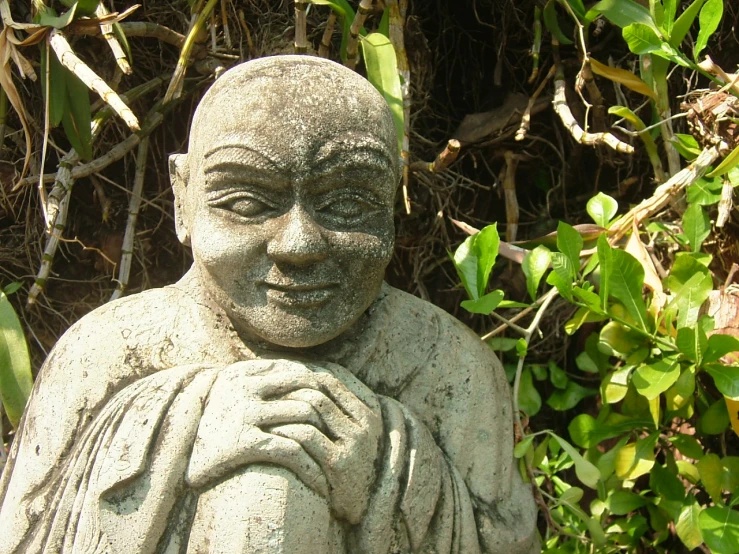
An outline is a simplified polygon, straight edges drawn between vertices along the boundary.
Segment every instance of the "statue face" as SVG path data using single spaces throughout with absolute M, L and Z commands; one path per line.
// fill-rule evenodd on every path
M 354 324 L 377 296 L 392 251 L 394 238 L 392 211 L 397 175 L 397 148 L 391 122 L 388 136 L 383 100 L 371 90 L 357 96 L 357 90 L 316 90 L 309 94 L 295 80 L 270 76 L 249 80 L 249 93 L 221 94 L 199 110 L 191 139 L 185 220 L 199 278 L 206 291 L 224 308 L 241 335 L 288 347 L 311 347 L 335 338 Z M 351 105 L 335 96 L 353 94 Z

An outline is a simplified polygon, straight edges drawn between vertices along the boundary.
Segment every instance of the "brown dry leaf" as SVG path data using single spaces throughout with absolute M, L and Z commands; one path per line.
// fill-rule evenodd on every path
M 632 226 L 632 232 L 628 239 L 624 250 L 633 256 L 642 265 L 645 275 L 643 284 L 653 292 L 653 305 L 660 309 L 665 305 L 667 299 L 664 293 L 662 282 L 656 270 L 653 262 L 643 243 L 639 237 L 638 229 L 635 223 Z
M 4 27 L 0 33 L 0 85 L 5 92 L 13 108 L 17 112 L 23 128 L 25 137 L 26 149 L 23 167 L 19 178 L 19 182 L 26 175 L 30 161 L 32 146 L 31 135 L 26 112 L 20 96 L 14 84 L 11 70 L 10 61 L 13 51 L 15 47 L 7 38 L 10 27 Z
M 657 95 L 643 80 L 633 73 L 624 69 L 616 68 L 605 65 L 593 58 L 590 58 L 590 65 L 593 73 L 623 85 L 636 92 L 656 100 Z

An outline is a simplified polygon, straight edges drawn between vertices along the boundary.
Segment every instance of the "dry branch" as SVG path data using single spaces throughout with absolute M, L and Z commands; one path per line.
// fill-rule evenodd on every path
M 131 74 L 132 69 L 120 44 L 113 32 L 113 26 L 109 23 L 101 23 L 99 28 L 103 37 L 108 44 L 113 54 L 117 64 L 122 73 L 127 75 Z M 97 7 L 95 13 L 98 18 L 103 18 L 110 14 L 102 2 Z
M 410 167 L 410 171 L 423 171 L 431 173 L 438 173 L 448 168 L 456 159 L 462 146 L 459 141 L 455 139 L 450 139 L 443 151 L 439 153 L 433 162 L 414 162 Z
M 183 47 L 185 40 L 185 36 L 165 26 L 149 22 L 124 22 L 119 24 L 123 32 L 129 37 L 155 38 L 163 42 L 179 48 Z M 88 35 L 93 36 L 100 35 L 101 31 L 100 27 L 87 27 L 79 28 L 73 27 L 70 33 Z
M 133 113 L 113 90 L 72 51 L 71 47 L 61 31 L 54 29 L 49 36 L 49 41 L 60 62 L 73 73 L 89 88 L 94 91 L 124 120 L 131 130 L 136 131 L 140 129 L 139 122 Z
M 547 74 L 529 99 L 527 106 L 521 118 L 521 124 L 515 135 L 515 141 L 522 141 L 526 136 L 530 127 L 531 115 L 537 100 L 542 93 L 549 80 L 554 76 L 555 70 L 555 66 L 552 66 Z
M 606 144 L 613 149 L 618 152 L 629 154 L 633 154 L 635 149 L 631 146 L 621 141 L 610 132 L 591 133 L 584 131 L 572 114 L 566 98 L 566 87 L 563 69 L 561 63 L 557 63 L 556 71 L 554 81 L 554 86 L 555 90 L 552 105 L 564 125 L 577 142 L 586 145 Z
M 122 296 L 127 287 L 131 268 L 135 235 L 135 228 L 142 199 L 142 195 L 146 165 L 149 146 L 149 137 L 147 136 L 140 142 L 136 158 L 136 168 L 133 186 L 129 203 L 129 212 L 122 247 L 122 254 L 118 274 L 118 283 L 115 290 L 112 294 L 110 300 L 114 300 Z

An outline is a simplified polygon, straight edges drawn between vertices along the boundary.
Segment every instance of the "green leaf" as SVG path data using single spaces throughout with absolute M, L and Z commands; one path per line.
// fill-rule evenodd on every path
M 564 34 L 559 24 L 556 7 L 556 3 L 554 0 L 550 0 L 545 6 L 542 13 L 542 18 L 545 26 L 562 45 L 569 45 L 574 44 L 572 40 Z
M 587 202 L 586 208 L 587 212 L 596 224 L 602 227 L 606 228 L 618 211 L 618 202 L 613 198 L 601 192 L 596 195 Z
M 461 307 L 470 312 L 485 315 L 489 315 L 498 307 L 504 296 L 504 292 L 501 290 L 495 290 L 475 300 L 466 300 L 461 302 Z
M 565 389 L 569 381 L 569 379 L 565 371 L 556 365 L 553 361 L 549 361 L 548 366 L 549 373 L 551 381 L 554 386 L 559 389 Z
M 313 4 L 330 6 L 332 10 L 336 13 L 342 26 L 342 38 L 340 50 L 340 55 L 342 62 L 346 62 L 346 56 L 347 40 L 350 35 L 351 26 L 355 16 L 354 10 L 347 0 L 309 0 Z
M 556 287 L 560 294 L 569 301 L 572 301 L 572 289 L 575 270 L 572 266 L 569 258 L 560 252 L 551 252 L 553 270 L 547 277 L 546 282 L 551 285 Z
M 610 22 L 619 27 L 624 28 L 632 24 L 637 23 L 644 25 L 652 29 L 656 34 L 657 28 L 648 9 L 640 4 L 632 0 L 602 0 L 596 4 L 587 12 L 586 19 L 588 22 L 593 21 L 598 14 L 603 14 Z
M 732 150 L 716 168 L 706 175 L 709 177 L 714 177 L 722 175 L 730 171 L 739 165 L 739 145 Z
M 75 2 L 77 15 L 78 17 L 87 16 L 92 16 L 95 12 L 101 0 L 78 0 Z
M 601 384 L 601 389 L 603 400 L 610 405 L 621 401 L 625 397 L 628 390 L 629 377 L 634 368 L 628 366 L 627 367 L 617 370 L 608 374 Z
M 674 24 L 676 15 L 678 0 L 663 0 L 662 3 L 663 4 L 664 16 L 663 27 L 668 34 L 671 34 Z
M 723 475 L 723 466 L 720 457 L 712 452 L 704 456 L 698 461 L 697 466 L 700 477 L 706 491 L 714 502 L 718 504 L 723 504 L 721 495 Z
M 598 346 L 599 351 L 610 356 L 624 357 L 641 346 L 643 339 L 640 335 L 621 324 L 614 321 L 610 321 L 600 330 Z
M 674 298 L 670 304 L 677 306 L 678 310 L 677 324 L 678 328 L 695 325 L 697 322 L 701 307 L 707 298 L 712 289 L 712 279 L 710 274 L 707 275 L 701 272 L 697 272 L 687 280 L 684 284 L 680 285 Z M 677 281 L 668 278 L 668 283 L 674 283 Z M 675 292 L 674 288 L 670 286 L 673 292 Z M 673 272 L 671 276 L 674 275 L 674 265 Z
M 654 29 L 646 25 L 639 23 L 634 23 L 624 28 L 622 32 L 623 37 L 631 51 L 635 54 L 641 55 L 658 52 L 661 50 L 663 42 Z
M 541 408 L 542 402 L 541 397 L 534 385 L 533 378 L 530 368 L 524 368 L 521 377 L 519 391 L 519 408 L 530 417 L 538 413 Z
M 516 342 L 516 347 L 515 345 L 516 352 L 519 358 L 525 358 L 527 354 L 528 348 L 528 344 L 524 338 L 519 338 Z
M 691 494 L 688 501 L 682 509 L 675 525 L 678 537 L 689 550 L 693 550 L 703 543 L 703 538 L 700 530 L 699 519 L 701 509 Z
M 689 204 L 712 205 L 717 203 L 721 200 L 722 183 L 721 179 L 715 178 L 708 178 L 704 177 L 699 179 L 687 187 L 686 192 L 686 199 Z
M 613 491 L 606 501 L 606 505 L 611 513 L 615 515 L 625 515 L 638 509 L 646 504 L 646 500 L 641 496 L 629 491 L 623 490 Z
M 680 364 L 673 358 L 663 358 L 655 361 L 649 364 L 643 364 L 637 368 L 632 379 L 635 387 L 641 395 L 650 400 L 654 399 L 664 392 L 673 385 L 680 375 Z
M 601 305 L 603 310 L 607 310 L 609 296 L 610 292 L 609 283 L 613 268 L 613 258 L 612 254 L 613 250 L 608 241 L 605 233 L 599 236 L 597 243 L 597 250 L 600 266 L 600 291 Z
M 78 4 L 76 1 L 68 11 L 60 16 L 57 16 L 53 9 L 40 10 L 35 19 L 38 24 L 45 26 L 61 29 L 67 26 L 75 19 Z
M 578 478 L 582 483 L 591 488 L 596 489 L 600 476 L 600 472 L 592 463 L 584 459 L 574 447 L 568 442 L 551 431 L 547 432 L 559 443 L 563 450 L 565 450 L 572 460 L 575 466 L 575 471 Z
M 597 314 L 606 315 L 601 308 L 601 304 L 599 296 L 592 290 L 592 284 L 590 288 L 584 288 L 576 286 L 572 289 L 573 296 L 585 304 L 586 307 Z M 583 287 L 589 285 L 589 283 L 583 283 Z
M 524 457 L 531 447 L 535 437 L 535 435 L 528 435 L 520 442 L 515 446 L 514 451 L 514 457 L 518 459 Z
M 706 544 L 714 554 L 736 554 L 739 550 L 739 511 L 733 510 L 724 506 L 714 506 L 703 510 L 699 516 L 699 525 L 702 536 Z
M 536 294 L 541 280 L 551 264 L 551 253 L 549 249 L 543 245 L 539 245 L 528 253 L 525 257 L 522 263 L 522 268 L 523 272 L 526 277 L 527 290 L 532 300 L 536 299 Z
M 709 435 L 717 435 L 722 433 L 730 426 L 730 419 L 724 399 L 721 398 L 710 405 L 708 409 L 703 414 L 699 421 L 702 432 Z
M 17 427 L 24 410 L 32 388 L 32 378 L 30 360 L 27 345 L 21 324 L 12 306 L 4 293 L 0 291 L 0 398 L 10 421 L 13 426 Z
M 678 18 L 675 22 L 670 37 L 669 42 L 673 47 L 678 48 L 689 31 L 703 4 L 704 0 L 694 0 Z
M 377 31 L 383 35 L 389 38 L 389 27 L 390 11 L 388 7 L 385 7 L 378 27 Z
M 718 333 L 712 335 L 708 339 L 707 351 L 704 356 L 704 361 L 708 363 L 717 361 L 724 356 L 731 353 L 739 352 L 739 339 L 734 336 Z
M 572 276 L 574 279 L 580 266 L 580 255 L 583 245 L 583 239 L 579 232 L 565 222 L 559 221 L 557 231 L 557 249 L 567 257 L 573 269 Z
M 595 432 L 599 425 L 595 419 L 589 414 L 580 414 L 573 418 L 568 427 L 568 431 L 573 442 L 582 448 L 589 448 L 597 443 L 592 440 L 593 434 Z
M 704 454 L 703 448 L 696 438 L 690 435 L 678 434 L 669 439 L 672 444 L 685 456 L 696 460 L 700 460 Z
M 576 504 L 583 498 L 584 492 L 581 488 L 577 487 L 571 487 L 562 493 L 558 500 L 560 504 Z
M 646 308 L 642 295 L 642 291 L 644 284 L 644 270 L 642 265 L 630 254 L 622 250 L 613 249 L 611 253 L 613 265 L 608 282 L 611 296 L 621 301 L 629 314 L 641 329 L 646 330 L 647 326 L 646 315 Z
M 700 154 L 702 150 L 697 141 L 692 135 L 675 133 L 673 137 L 674 139 L 673 144 L 683 158 L 689 161 L 693 160 Z
M 403 144 L 404 122 L 403 102 L 400 79 L 398 72 L 396 53 L 392 44 L 388 38 L 380 33 L 372 33 L 363 38 L 360 42 L 362 49 L 368 79 L 382 95 L 388 104 L 394 120 L 397 134 L 399 147 Z
M 685 497 L 685 488 L 683 484 L 673 471 L 663 468 L 660 464 L 655 464 L 650 473 L 650 488 L 656 493 L 671 501 L 683 502 Z
M 52 127 L 58 126 L 62 120 L 63 115 L 68 109 L 68 99 L 67 90 L 66 71 L 59 61 L 54 51 L 49 48 L 51 54 L 50 59 L 48 82 L 50 96 L 48 105 L 49 109 L 49 122 Z M 40 53 L 41 51 L 41 74 L 42 84 L 41 89 L 45 104 L 47 87 L 46 81 L 47 47 L 48 43 L 45 41 L 41 43 Z
M 12 282 L 1 289 L 7 296 L 11 295 L 18 291 L 24 285 L 20 282 L 16 281 Z
M 704 369 L 713 377 L 716 388 L 725 396 L 735 400 L 739 399 L 739 367 L 735 366 L 728 366 L 714 363 L 705 365 Z
M 723 0 L 707 0 L 700 12 L 699 21 L 700 28 L 693 52 L 693 56 L 696 61 L 707 44 L 709 39 L 717 29 L 723 15 Z
M 65 69 L 67 90 L 67 105 L 70 109 L 65 111 L 62 117 L 62 124 L 69 142 L 84 160 L 92 159 L 91 110 L 89 96 L 89 90 L 85 84 L 72 73 Z
M 548 405 L 555 410 L 560 411 L 565 411 L 573 408 L 584 398 L 597 394 L 596 390 L 584 387 L 575 382 L 570 380 L 568 381 L 564 390 L 555 390 L 547 401 Z
M 700 364 L 708 343 L 708 339 L 706 334 L 700 326 L 695 327 L 683 327 L 677 330 L 676 345 L 679 351 L 691 361 Z
M 682 219 L 682 226 L 685 234 L 691 247 L 693 252 L 699 251 L 703 241 L 707 238 L 711 231 L 710 222 L 708 216 L 700 205 L 696 204 L 690 204 L 686 210 Z
M 616 455 L 615 468 L 616 476 L 621 479 L 635 479 L 650 472 L 655 462 L 654 448 L 659 437 L 659 433 L 653 433 L 647 437 L 636 442 L 627 444 L 620 448 Z

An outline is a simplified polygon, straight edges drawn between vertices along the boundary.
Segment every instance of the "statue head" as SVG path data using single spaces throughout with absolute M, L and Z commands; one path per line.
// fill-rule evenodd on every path
M 187 153 L 170 157 L 170 172 L 175 194 L 177 236 L 193 248 L 194 270 L 201 285 L 228 315 L 241 336 L 285 347 L 310 347 L 325 343 L 353 327 L 378 294 L 394 246 L 393 203 L 400 170 L 397 140 L 392 117 L 383 97 L 365 79 L 349 69 L 325 59 L 303 56 L 273 56 L 244 63 L 225 72 L 205 94 L 195 113 Z

